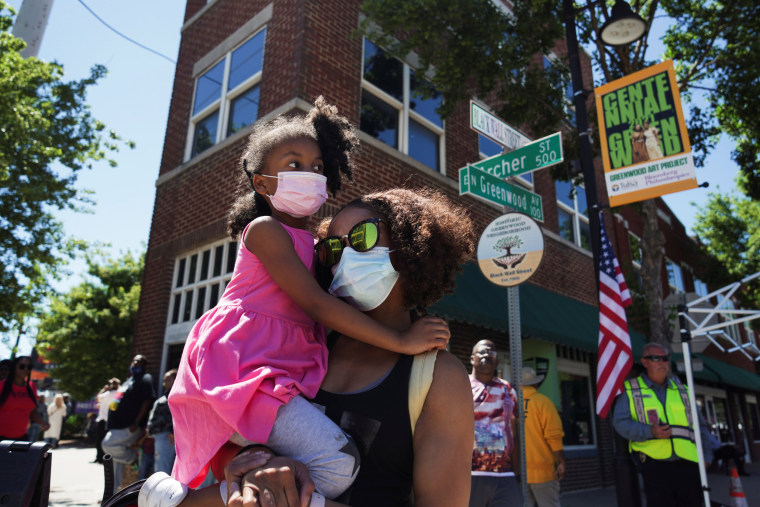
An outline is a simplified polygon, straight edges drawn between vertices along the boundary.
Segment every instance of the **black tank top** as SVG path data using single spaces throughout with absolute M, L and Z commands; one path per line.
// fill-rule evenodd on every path
M 326 415 L 354 438 L 361 456 L 361 467 L 355 482 L 337 501 L 356 507 L 391 506 L 411 506 L 413 455 L 412 437 L 408 404 L 409 379 L 413 357 L 402 355 L 386 378 L 377 385 L 363 392 L 344 394 L 337 394 L 320 390 L 313 401 L 317 405 L 325 408 Z

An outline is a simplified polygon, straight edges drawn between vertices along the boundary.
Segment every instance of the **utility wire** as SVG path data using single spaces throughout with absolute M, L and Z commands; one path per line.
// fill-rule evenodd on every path
M 167 56 L 140 43 L 120 32 L 111 26 L 99 16 L 82 0 L 77 1 L 84 6 L 93 16 L 105 26 L 112 31 L 123 38 L 132 43 L 138 46 L 167 60 L 173 64 L 176 64 L 176 62 Z

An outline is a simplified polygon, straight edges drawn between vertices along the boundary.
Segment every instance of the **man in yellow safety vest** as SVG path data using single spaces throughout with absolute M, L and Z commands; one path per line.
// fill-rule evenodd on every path
M 703 499 L 694 432 L 696 428 L 692 417 L 687 388 L 680 381 L 677 376 L 670 376 L 670 357 L 668 352 L 661 344 L 649 343 L 643 347 L 641 362 L 646 371 L 639 376 L 625 381 L 624 390 L 616 399 L 613 414 L 613 426 L 620 435 L 629 441 L 629 449 L 639 471 L 642 475 L 648 507 L 698 506 L 703 504 Z M 712 451 L 707 444 L 709 431 L 702 417 L 698 412 L 698 428 L 705 446 L 703 450 L 706 467 L 712 459 Z

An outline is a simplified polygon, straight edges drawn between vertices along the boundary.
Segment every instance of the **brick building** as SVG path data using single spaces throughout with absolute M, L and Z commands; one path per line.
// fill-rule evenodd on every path
M 499 152 L 501 148 L 469 128 L 469 104 L 461 103 L 445 122 L 435 113 L 436 99 L 423 100 L 415 96 L 414 60 L 402 61 L 387 56 L 372 41 L 350 35 L 358 28 L 360 0 L 311 1 L 307 0 L 188 0 L 159 175 L 134 344 L 135 350 L 151 358 L 155 376 L 178 364 L 185 338 L 196 319 L 216 303 L 232 273 L 237 245 L 225 235 L 226 216 L 238 185 L 238 163 L 253 121 L 289 112 L 306 112 L 317 95 L 322 95 L 361 129 L 355 181 L 322 208 L 325 216 L 358 195 L 392 186 L 435 187 L 468 207 L 479 232 L 505 209 L 458 193 L 458 168 Z M 569 467 L 563 489 L 580 489 L 612 484 L 612 425 L 594 415 L 593 399 L 598 325 L 595 279 L 588 238 L 588 225 L 583 188 L 552 180 L 547 169 L 516 177 L 513 182 L 543 196 L 545 253 L 541 268 L 520 290 L 524 359 L 548 373 L 541 390 L 555 401 L 562 414 Z M 475 341 L 489 337 L 502 348 L 503 377 L 509 378 L 506 289 L 488 283 L 474 264 L 466 266 L 455 292 L 430 309 L 449 318 L 453 337 L 449 348 L 469 367 L 469 356 Z M 737 365 L 747 372 L 740 385 L 704 370 L 702 400 L 727 427 L 733 425 L 735 434 L 760 441 L 757 398 L 760 387 L 753 360 L 739 357 Z M 632 208 L 606 214 L 607 228 L 623 264 L 634 268 L 630 236 L 641 237 L 641 222 Z M 695 266 L 695 249 L 683 249 L 691 241 L 672 213 L 660 201 L 668 239 L 667 256 L 678 265 Z M 546 66 L 566 52 L 561 40 L 552 55 L 540 56 Z M 584 82 L 592 83 L 590 61 L 583 54 Z M 693 290 L 695 281 L 688 272 L 680 278 L 688 284 L 678 290 Z M 637 353 L 644 341 L 643 335 L 633 335 Z M 721 365 L 717 352 L 708 349 L 709 360 Z M 367 112 L 384 121 L 370 122 Z M 604 192 L 600 170 L 597 185 Z M 760 447 L 755 446 L 755 459 L 760 459 Z M 669 283 L 663 267 L 663 284 Z

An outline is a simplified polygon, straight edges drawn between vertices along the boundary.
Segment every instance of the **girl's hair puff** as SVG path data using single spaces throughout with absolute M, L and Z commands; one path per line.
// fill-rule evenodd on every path
M 461 266 L 473 258 L 475 251 L 475 238 L 472 222 L 464 208 L 455 204 L 440 192 L 429 189 L 418 189 L 414 190 L 395 188 L 366 195 L 351 202 L 342 208 L 361 207 L 369 210 L 383 220 L 390 233 L 391 249 L 395 251 L 395 265 L 404 284 L 404 304 L 406 309 L 422 310 L 441 299 L 445 294 L 453 292 L 457 273 L 461 271 Z M 324 219 L 319 227 L 319 237 L 325 237 L 331 219 Z
M 334 196 L 342 187 L 341 173 L 346 175 L 349 180 L 353 180 L 354 163 L 351 157 L 359 143 L 355 128 L 344 116 L 339 115 L 336 107 L 327 103 L 320 95 L 306 116 L 290 116 L 280 115 L 270 120 L 255 123 L 248 144 L 240 161 L 242 189 L 252 186 L 252 174 L 260 174 L 264 168 L 268 157 L 272 150 L 286 142 L 303 138 L 312 139 L 317 143 L 322 153 L 324 175 L 327 179 L 327 186 Z M 271 215 L 271 210 L 265 199 L 259 194 L 251 189 L 242 191 L 229 212 L 227 225 L 228 233 L 233 239 L 237 239 L 247 225 L 258 216 Z

